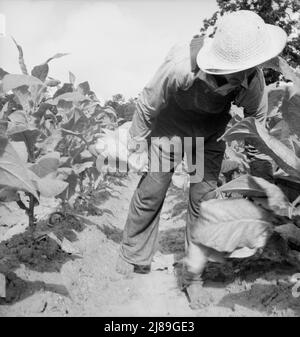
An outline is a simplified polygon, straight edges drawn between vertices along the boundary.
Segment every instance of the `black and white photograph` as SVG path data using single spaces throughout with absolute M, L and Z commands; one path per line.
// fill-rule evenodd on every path
M 98 332 L 121 335 L 200 334 L 198 319 L 205 317 L 300 317 L 300 0 L 0 0 L 0 317 L 94 317 L 107 319 Z

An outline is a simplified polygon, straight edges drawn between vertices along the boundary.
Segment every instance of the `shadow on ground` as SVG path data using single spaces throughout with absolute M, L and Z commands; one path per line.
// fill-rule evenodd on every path
M 6 299 L 1 299 L 0 304 L 14 303 L 19 300 L 25 298 L 33 293 L 42 289 L 60 293 L 66 296 L 67 292 L 62 285 L 48 284 L 39 281 L 33 282 L 29 282 L 21 279 L 13 272 L 23 264 L 29 270 L 33 270 L 37 272 L 59 272 L 64 264 L 69 261 L 80 257 L 69 250 L 72 248 L 72 242 L 78 240 L 77 234 L 83 230 L 86 226 L 73 215 L 57 212 L 52 214 L 48 220 L 39 221 L 33 231 L 28 228 L 23 232 L 10 236 L 5 240 L 0 242 L 0 273 L 5 275 L 6 283 Z
M 64 285 L 47 283 L 40 281 L 26 281 L 17 276 L 14 272 L 10 272 L 6 274 L 6 298 L 0 298 L 0 305 L 11 305 L 19 301 L 23 300 L 37 292 L 42 291 L 47 291 L 55 293 L 66 297 L 70 297 L 68 290 Z M 40 309 L 43 310 L 43 308 Z
M 108 225 L 100 226 L 86 219 L 81 213 L 88 215 L 93 214 L 99 216 L 107 214 L 113 216 L 112 212 L 108 209 L 103 208 L 102 205 L 106 200 L 113 198 L 120 199 L 118 192 L 103 188 L 96 191 L 86 199 L 90 201 L 88 205 L 84 203 L 85 199 L 79 200 L 74 210 L 64 206 L 61 212 L 55 212 L 49 215 L 47 220 L 38 221 L 33 231 L 28 228 L 24 231 L 24 226 L 17 228 L 15 227 L 5 233 L 7 239 L 0 242 L 0 273 L 5 276 L 6 284 L 6 299 L 0 298 L 0 304 L 12 304 L 25 298 L 40 290 L 49 291 L 60 294 L 64 296 L 68 296 L 68 291 L 63 285 L 55 284 L 49 284 L 39 281 L 30 282 L 24 280 L 16 275 L 15 271 L 23 264 L 27 269 L 39 272 L 60 272 L 62 267 L 66 262 L 80 258 L 80 253 L 79 255 L 71 244 L 78 240 L 78 233 L 82 232 L 88 225 L 93 225 L 101 229 L 107 238 L 119 243 L 121 239 L 122 231 Z M 106 178 L 111 186 L 125 186 L 126 178 L 124 175 L 113 175 Z
M 295 315 L 300 316 L 300 305 L 299 298 L 294 297 L 292 294 L 292 289 L 294 285 L 288 282 L 278 281 L 277 284 L 252 284 L 249 290 L 241 291 L 243 292 L 232 293 L 225 295 L 222 299 L 218 304 L 218 306 L 226 307 L 235 310 L 239 306 L 253 310 L 256 310 L 262 313 L 272 314 L 282 310 L 286 310 L 289 309 L 293 310 Z
M 106 237 L 108 239 L 118 244 L 121 242 L 122 238 L 123 230 L 117 227 L 112 224 L 97 223 L 83 216 L 78 216 L 78 217 L 82 222 L 83 223 L 88 226 L 94 226 L 100 230 Z

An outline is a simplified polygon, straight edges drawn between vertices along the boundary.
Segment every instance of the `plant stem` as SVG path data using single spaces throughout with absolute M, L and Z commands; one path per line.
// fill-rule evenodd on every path
M 86 145 L 87 146 L 89 146 L 89 144 L 83 136 L 79 133 L 73 132 L 73 131 L 62 128 L 61 129 L 62 131 L 69 135 L 72 135 L 77 137 L 81 139 Z
M 29 206 L 26 212 L 28 216 L 29 220 L 29 228 L 32 233 L 35 229 L 35 220 L 34 213 L 35 199 L 33 195 L 32 194 L 28 194 L 29 196 Z M 33 148 L 30 144 L 29 140 L 24 136 L 24 141 L 27 149 L 28 155 L 28 162 L 31 163 L 35 163 L 35 157 Z
M 29 222 L 29 227 L 31 231 L 34 231 L 35 229 L 35 225 L 36 225 L 35 221 L 34 212 L 34 206 L 35 202 L 34 197 L 31 193 L 29 196 L 29 208 L 28 212 Z

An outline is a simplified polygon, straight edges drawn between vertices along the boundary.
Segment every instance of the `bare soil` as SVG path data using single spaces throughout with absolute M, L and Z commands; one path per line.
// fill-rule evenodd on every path
M 286 257 L 276 237 L 268 246 L 262 255 L 242 260 L 229 260 L 224 265 L 209 263 L 203 276 L 205 288 L 211 296 L 210 304 L 204 308 L 192 311 L 185 293 L 180 290 L 180 268 L 172 265 L 184 255 L 184 244 L 185 211 L 187 203 L 187 193 L 172 186 L 169 191 L 161 216 L 159 245 L 152 267 L 152 272 L 147 275 L 136 274 L 130 278 L 124 278 L 115 271 L 116 259 L 130 200 L 139 179 L 135 174 L 123 179 L 123 186 L 115 185 L 111 196 L 103 198 L 102 208 L 106 210 L 99 215 L 84 215 L 78 220 L 71 214 L 54 214 L 49 222 L 48 216 L 55 211 L 58 205 L 54 200 L 44 200 L 37 209 L 37 215 L 39 219 L 35 235 L 29 232 L 23 211 L 13 204 L 0 208 L 0 272 L 6 276 L 6 298 L 0 298 L 0 316 L 300 316 L 300 298 L 293 297 L 290 277 L 299 271 Z M 59 240 L 66 238 L 72 247 L 64 250 L 56 240 L 45 234 L 53 232 Z

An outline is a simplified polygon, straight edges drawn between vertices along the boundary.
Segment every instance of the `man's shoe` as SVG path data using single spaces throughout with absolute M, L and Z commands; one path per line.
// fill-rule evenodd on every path
M 116 271 L 121 274 L 127 276 L 128 276 L 133 273 L 143 274 L 147 274 L 150 273 L 151 269 L 151 265 L 140 265 L 132 264 L 126 261 L 120 256 L 119 255 L 116 266 Z
M 134 265 L 134 272 L 140 274 L 149 274 L 151 270 L 151 265 Z

